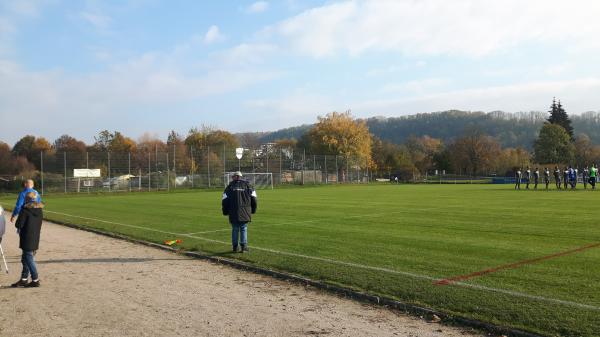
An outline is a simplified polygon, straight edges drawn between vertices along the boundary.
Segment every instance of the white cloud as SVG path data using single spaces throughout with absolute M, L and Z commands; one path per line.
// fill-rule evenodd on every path
M 424 79 L 414 80 L 400 83 L 389 83 L 383 86 L 380 91 L 383 93 L 392 93 L 417 94 L 421 94 L 432 91 L 440 88 L 446 86 L 452 82 L 448 79 L 444 78 L 428 78 Z
M 20 0 L 18 1 L 7 1 L 4 5 L 5 9 L 9 12 L 15 15 L 30 17 L 34 17 L 38 15 L 41 6 L 49 1 L 24 0 Z
M 0 137 L 5 141 L 13 141 L 28 132 L 53 138 L 76 127 L 74 136 L 88 137 L 103 128 L 138 128 L 151 130 L 152 126 L 167 127 L 158 113 L 140 125 L 139 120 L 151 111 L 162 111 L 167 121 L 174 113 L 184 113 L 177 106 L 197 104 L 203 100 L 215 96 L 234 92 L 261 82 L 275 79 L 280 73 L 267 69 L 234 65 L 212 61 L 208 67 L 193 67 L 187 62 L 181 62 L 195 50 L 189 50 L 182 54 L 181 49 L 165 53 L 147 53 L 131 59 L 126 62 L 112 65 L 108 70 L 84 74 L 59 71 L 31 71 L 23 68 L 16 62 L 0 59 L 0 125 L 8 125 L 15 122 L 15 116 L 26 116 L 27 120 L 35 121 L 35 130 L 22 125 L 5 130 Z M 173 120 L 167 125 L 178 125 L 179 121 Z
M 268 2 L 264 1 L 259 1 L 255 2 L 248 7 L 246 11 L 251 14 L 264 12 L 267 10 L 269 6 Z
M 573 80 L 557 81 L 544 81 L 523 83 L 429 93 L 416 93 L 400 99 L 375 99 L 359 100 L 345 96 L 334 97 L 307 90 L 298 90 L 285 94 L 280 97 L 249 100 L 244 103 L 245 107 L 255 114 L 247 126 L 248 130 L 274 130 L 280 128 L 315 122 L 317 117 L 332 111 L 344 111 L 351 108 L 354 116 L 364 118 L 380 115 L 393 116 L 457 109 L 472 111 L 490 111 L 501 110 L 509 112 L 528 111 L 546 111 L 554 95 L 560 98 L 568 113 L 578 113 L 598 110 L 600 106 L 600 98 L 596 94 L 600 89 L 600 78 L 582 78 Z M 407 87 L 414 85 L 408 82 Z M 438 82 L 434 78 L 433 83 Z
M 311 93 L 300 89 L 277 98 L 261 99 L 255 99 L 244 102 L 244 106 L 249 110 L 254 112 L 252 119 L 247 121 L 246 127 L 250 130 L 273 130 L 280 128 L 315 122 L 318 116 L 323 115 L 335 110 L 340 111 L 344 111 L 348 108 L 337 106 L 330 97 L 321 94 Z
M 80 15 L 82 19 L 83 19 L 99 30 L 104 31 L 109 28 L 110 24 L 112 23 L 112 19 L 108 16 L 103 14 L 98 13 L 86 12 L 81 12 Z
M 569 113 L 579 113 L 587 111 L 596 110 L 600 107 L 600 97 L 595 93 L 600 92 L 600 78 L 593 77 L 559 81 L 537 81 L 524 83 L 449 91 L 411 96 L 403 99 L 374 99 L 356 103 L 353 107 L 353 111 L 361 111 L 367 115 L 378 114 L 408 114 L 456 109 L 480 111 L 502 110 L 511 112 L 520 111 L 535 111 L 546 110 L 552 97 L 559 96 Z
M 214 54 L 218 59 L 225 63 L 230 64 L 244 65 L 245 64 L 254 64 L 263 62 L 266 58 L 278 50 L 277 46 L 271 44 L 255 43 L 242 43 L 228 49 L 220 51 Z
M 42 8 L 53 0 L 23 0 L 21 1 L 8 1 L 0 2 L 0 57 L 9 55 L 14 53 L 15 49 L 14 44 L 15 38 L 19 31 L 19 26 L 28 20 L 34 19 L 38 17 Z
M 276 25 L 268 30 L 283 38 L 296 51 L 316 57 L 332 56 L 341 52 L 356 55 L 371 51 L 392 51 L 410 55 L 456 55 L 476 57 L 498 52 L 530 42 L 554 43 L 568 49 L 581 49 L 600 48 L 597 37 L 600 33 L 600 2 L 593 0 L 578 0 L 567 2 L 560 0 L 530 0 L 525 2 L 516 0 L 496 1 L 462 0 L 449 1 L 443 0 L 389 0 L 367 1 L 355 0 L 330 4 L 308 10 Z
M 204 36 L 204 42 L 205 44 L 209 44 L 223 40 L 224 38 L 219 29 L 217 25 L 212 25 L 208 30 Z
M 371 69 L 367 71 L 366 76 L 371 77 L 376 76 L 387 75 L 404 71 L 416 68 L 421 68 L 426 66 L 428 62 L 421 60 L 414 63 L 408 63 L 396 65 L 392 65 L 385 67 Z
M 544 72 L 548 75 L 552 76 L 553 75 L 558 75 L 566 73 L 568 70 L 572 70 L 574 66 L 570 63 L 566 62 L 562 63 L 549 66 L 544 69 Z

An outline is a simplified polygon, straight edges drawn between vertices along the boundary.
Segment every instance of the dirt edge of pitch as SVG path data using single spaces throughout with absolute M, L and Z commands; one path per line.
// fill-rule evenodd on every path
M 48 222 L 109 237 L 159 249 L 173 253 L 180 254 L 190 257 L 205 260 L 235 268 L 241 270 L 248 271 L 301 285 L 313 287 L 336 295 L 340 295 L 361 302 L 377 305 L 413 315 L 423 319 L 430 320 L 435 316 L 441 318 L 440 323 L 451 326 L 470 328 L 501 336 L 524 337 L 545 337 L 541 335 L 513 328 L 505 327 L 482 321 L 453 315 L 424 307 L 406 303 L 390 298 L 362 292 L 344 287 L 310 279 L 302 276 L 260 267 L 240 261 L 223 257 L 206 254 L 201 252 L 181 250 L 165 245 L 110 232 L 72 223 L 45 219 Z

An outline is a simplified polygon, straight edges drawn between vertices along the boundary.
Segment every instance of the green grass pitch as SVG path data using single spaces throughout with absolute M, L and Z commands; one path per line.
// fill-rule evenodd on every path
M 172 239 L 183 239 L 182 248 L 213 254 L 221 254 L 272 269 L 293 273 L 453 314 L 551 336 L 600 336 L 600 246 L 593 246 L 600 241 L 600 191 L 514 191 L 510 185 L 354 185 L 274 189 L 259 191 L 259 209 L 249 228 L 250 254 L 230 254 L 230 228 L 220 209 L 221 191 L 190 191 L 171 193 L 140 193 L 105 195 L 46 196 L 46 218 L 102 229 L 156 242 Z M 462 275 L 471 275 L 442 286 L 436 282 Z M 0 199 L 5 207 L 13 205 L 15 196 L 7 196 Z M 471 274 L 490 269 L 489 273 Z

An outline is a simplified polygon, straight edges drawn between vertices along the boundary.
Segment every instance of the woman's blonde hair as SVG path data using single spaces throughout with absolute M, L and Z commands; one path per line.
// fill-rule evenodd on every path
M 25 207 L 30 208 L 43 208 L 44 204 L 40 202 L 37 202 L 38 194 L 35 192 L 28 192 L 26 195 L 25 201 L 26 205 Z

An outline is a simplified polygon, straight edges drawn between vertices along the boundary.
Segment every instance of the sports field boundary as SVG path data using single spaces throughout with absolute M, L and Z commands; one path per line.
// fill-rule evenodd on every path
M 206 254 L 201 252 L 182 250 L 156 243 L 90 227 L 74 223 L 45 219 L 47 222 L 108 237 L 146 246 L 222 265 L 267 276 L 305 286 L 309 286 L 335 295 L 342 296 L 361 302 L 378 305 L 429 320 L 434 315 L 438 316 L 443 324 L 478 329 L 493 334 L 518 337 L 543 337 L 545 336 L 521 330 L 502 326 L 482 321 L 449 314 L 436 310 L 407 303 L 390 298 L 358 291 L 350 288 L 314 280 L 295 274 L 273 270 L 237 260 L 219 256 Z
M 251 246 L 255 250 L 296 257 L 341 265 L 349 267 L 353 267 L 407 276 L 419 279 L 429 280 L 436 284 L 445 279 L 435 278 L 430 276 L 401 271 L 361 264 L 336 260 L 332 259 L 282 251 L 255 246 Z M 600 307 L 581 303 L 527 294 L 514 291 L 461 282 L 453 282 L 452 285 L 494 292 L 550 303 L 554 303 L 598 311 L 600 311 Z M 90 220 L 115 225 L 139 229 L 146 229 L 150 231 L 155 232 L 172 235 L 179 235 L 194 239 L 215 243 L 228 245 L 229 243 L 222 241 L 188 234 L 171 232 L 135 225 L 121 223 L 105 220 L 86 217 L 58 212 L 52 211 L 45 211 L 47 212 L 86 220 Z

